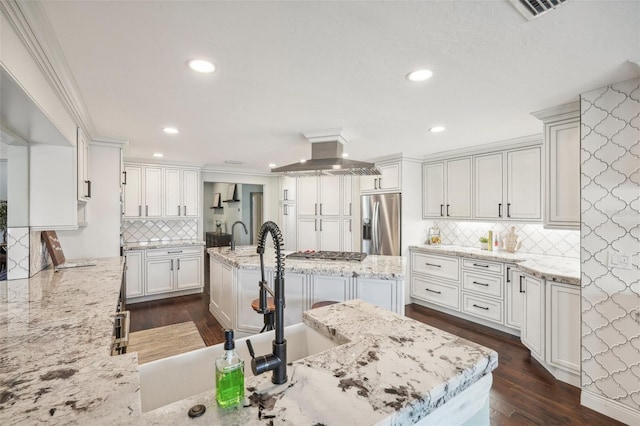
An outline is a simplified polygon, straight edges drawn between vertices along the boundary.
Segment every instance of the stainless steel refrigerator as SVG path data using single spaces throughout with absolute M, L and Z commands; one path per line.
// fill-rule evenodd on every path
M 361 196 L 361 217 L 362 231 L 361 250 L 367 254 L 378 255 L 387 255 L 400 256 L 401 246 L 401 193 L 389 193 L 381 194 L 365 195 Z

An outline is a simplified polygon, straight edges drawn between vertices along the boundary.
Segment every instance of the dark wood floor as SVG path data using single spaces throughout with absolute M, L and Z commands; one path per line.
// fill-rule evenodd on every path
M 517 337 L 455 317 L 438 312 L 418 305 L 413 304 L 406 307 L 406 316 L 493 349 L 499 353 L 499 366 L 493 373 L 493 383 L 490 396 L 491 425 L 622 425 L 622 424 L 580 405 L 580 389 L 554 379 L 530 354 Z M 224 342 L 223 328 L 208 311 L 208 294 L 204 293 L 200 295 L 186 296 L 150 302 L 128 305 L 131 315 L 131 331 L 135 331 L 194 320 L 207 346 Z

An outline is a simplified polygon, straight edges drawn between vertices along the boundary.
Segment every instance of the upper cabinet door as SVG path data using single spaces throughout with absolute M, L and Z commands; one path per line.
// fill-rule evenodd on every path
M 136 166 L 125 166 L 124 169 L 125 178 L 124 191 L 124 218 L 138 218 L 143 216 L 143 203 L 142 194 L 143 180 L 142 167 Z
M 302 176 L 297 179 L 298 216 L 311 216 L 318 215 L 318 176 Z
M 320 180 L 320 196 L 319 200 L 318 214 L 322 216 L 340 216 L 340 201 L 341 199 L 340 176 L 322 176 Z
M 447 190 L 446 195 L 445 216 L 456 218 L 471 218 L 471 169 L 472 165 L 470 157 L 460 159 L 446 162 L 446 176 L 447 180 L 446 185 Z
M 341 177 L 342 181 L 342 216 L 350 216 L 354 215 L 353 207 L 353 177 L 346 175 Z
M 182 207 L 180 185 L 180 169 L 164 169 L 164 186 L 165 190 L 164 199 L 164 213 L 166 217 L 174 217 L 181 216 L 183 208 Z
M 279 200 L 282 202 L 288 202 L 296 200 L 296 178 L 287 176 L 280 176 L 279 181 L 279 190 L 280 188 Z
M 391 191 L 401 191 L 401 164 L 398 162 L 395 163 L 387 164 L 378 166 L 378 168 L 382 174 L 378 182 L 379 189 L 386 192 Z
M 89 176 L 89 145 L 85 135 L 81 128 L 77 128 L 77 133 L 77 194 L 78 200 L 87 201 L 91 198 L 91 184 Z
M 506 218 L 515 219 L 541 219 L 541 149 L 538 147 L 507 152 L 507 201 Z
M 579 118 L 553 123 L 546 125 L 546 200 L 545 207 L 546 211 L 544 224 L 548 227 L 579 228 L 580 224 L 580 120 Z
M 444 162 L 438 162 L 440 163 L 426 164 L 423 167 L 423 218 L 443 217 L 445 214 L 445 185 Z
M 189 217 L 199 217 L 199 172 L 196 170 L 183 170 L 182 175 L 182 199 L 183 215 Z
M 319 250 L 318 218 L 303 218 L 298 220 L 297 233 L 297 249 L 301 251 L 310 250 Z
M 496 219 L 505 217 L 505 207 L 503 203 L 503 156 L 501 152 L 495 154 L 478 156 L 474 157 L 474 208 L 475 218 L 492 219 Z
M 163 184 L 162 186 L 163 177 L 162 168 L 156 167 L 145 167 L 145 181 L 144 185 L 145 191 L 145 198 L 144 196 L 145 203 L 143 207 L 143 216 L 148 217 L 162 217 Z

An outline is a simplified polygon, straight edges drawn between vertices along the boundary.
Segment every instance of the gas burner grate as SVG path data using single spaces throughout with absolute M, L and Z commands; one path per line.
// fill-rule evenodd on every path
M 290 254 L 286 256 L 287 258 L 296 259 L 330 260 L 357 261 L 362 261 L 368 254 L 361 252 L 352 252 L 330 251 L 305 251 L 303 252 L 295 252 Z

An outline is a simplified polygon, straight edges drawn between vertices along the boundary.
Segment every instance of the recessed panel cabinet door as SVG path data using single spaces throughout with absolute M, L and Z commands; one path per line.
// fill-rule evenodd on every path
M 123 187 L 124 191 L 124 218 L 135 218 L 143 216 L 143 206 L 142 191 L 143 181 L 142 167 L 130 166 L 125 166 L 124 169 L 126 183 Z
M 540 359 L 544 359 L 545 313 L 545 294 L 543 281 L 525 274 L 523 281 L 524 299 L 523 320 L 521 328 L 521 342 L 530 349 L 532 353 L 539 357 Z
M 284 310 L 285 326 L 296 324 L 302 322 L 302 316 L 304 311 L 310 308 L 307 304 L 307 292 L 306 288 L 307 280 L 307 275 L 301 274 L 291 274 L 287 273 L 285 279 L 285 293 L 286 309 Z
M 523 317 L 524 291 L 524 283 L 521 281 L 525 278 L 522 273 L 513 269 L 513 266 L 507 266 L 505 287 L 506 289 L 505 293 L 506 297 L 505 303 L 506 307 L 505 324 L 510 327 L 520 329 L 522 325 Z
M 165 190 L 164 199 L 164 212 L 166 217 L 176 217 L 182 215 L 182 207 L 180 185 L 180 169 L 164 169 L 164 186 Z
M 517 219 L 541 219 L 541 149 L 537 147 L 528 149 L 507 152 L 507 205 L 506 218 Z
M 321 301 L 334 301 L 341 302 L 351 299 L 350 284 L 350 277 L 313 275 L 311 278 L 311 305 Z
M 443 217 L 445 214 L 445 202 L 444 198 L 445 194 L 445 182 L 444 163 L 440 161 L 439 163 L 427 164 L 423 166 L 423 217 Z
M 310 250 L 319 250 L 318 231 L 318 219 L 309 218 L 298 219 L 297 235 L 298 245 L 297 249 L 301 251 Z
M 146 260 L 146 267 L 147 289 L 146 294 L 151 294 L 167 292 L 174 289 L 174 284 L 173 279 L 174 275 L 175 259 L 164 259 L 160 260 Z
M 319 214 L 318 207 L 318 176 L 302 176 L 297 178 L 297 197 L 298 215 L 303 216 L 313 216 Z
M 319 199 L 318 214 L 324 216 L 336 216 L 340 215 L 340 202 L 341 200 L 340 176 L 322 176 L 321 179 L 320 197 Z
M 580 287 L 576 286 L 547 282 L 549 306 L 547 308 L 547 316 L 549 323 L 548 331 L 550 335 L 548 340 L 549 344 L 547 351 L 547 361 L 555 366 L 580 375 L 581 355 L 580 351 L 581 323 L 580 300 Z
M 195 170 L 183 170 L 182 179 L 182 195 L 183 215 L 189 217 L 195 217 L 199 216 L 199 172 Z
M 391 311 L 397 312 L 396 307 L 397 302 L 396 297 L 397 295 L 396 288 L 398 284 L 395 280 L 379 280 L 358 278 L 356 282 L 356 292 L 355 297 L 357 298 Z
M 144 190 L 145 194 L 144 198 L 145 202 L 143 208 L 143 217 L 162 217 L 163 185 L 163 174 L 161 168 L 151 167 L 145 167 L 144 171 L 145 177 Z
M 580 222 L 580 119 L 575 119 L 547 125 L 546 158 L 547 162 L 546 183 L 546 213 L 545 224 L 562 227 L 579 227 Z
M 249 270 L 237 269 L 238 282 L 237 295 L 238 306 L 237 323 L 238 329 L 248 332 L 258 333 L 264 325 L 264 316 L 256 312 L 251 306 L 253 301 L 259 298 L 259 290 L 258 283 L 261 277 L 259 270 Z M 271 271 L 265 271 L 267 284 L 272 288 L 273 274 Z M 286 284 L 289 285 L 289 276 L 287 273 L 286 280 Z M 286 299 L 287 307 L 285 314 L 289 307 L 289 301 Z
M 353 202 L 353 176 L 341 176 L 342 182 L 342 216 L 350 216 L 354 215 Z
M 447 181 L 446 186 L 447 188 L 446 195 L 445 216 L 456 218 L 471 218 L 471 157 L 446 162 L 446 166 L 447 170 L 446 175 Z
M 346 251 L 349 252 L 354 251 L 354 234 L 353 219 L 342 219 L 342 251 Z
M 143 258 L 145 254 L 141 251 L 125 251 L 126 263 L 126 298 L 141 296 L 144 294 Z
M 340 225 L 340 219 L 329 219 L 323 218 L 319 219 L 320 241 L 320 249 L 324 251 L 341 251 Z
M 503 157 L 502 153 L 478 156 L 474 157 L 474 189 L 475 211 L 475 217 L 480 218 L 495 219 L 503 217 L 505 209 L 503 202 Z
M 202 279 L 202 257 L 188 257 L 184 258 L 176 258 L 176 275 L 177 279 L 176 288 L 178 290 L 201 287 L 203 282 Z
M 220 304 L 222 288 L 222 264 L 218 261 L 210 257 L 210 302 L 211 306 L 215 311 L 220 312 Z

